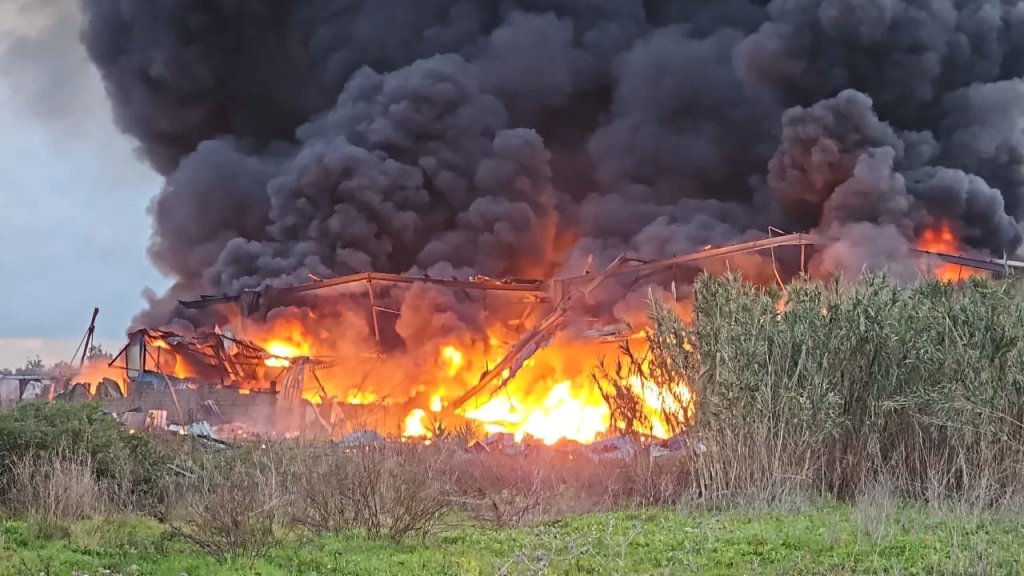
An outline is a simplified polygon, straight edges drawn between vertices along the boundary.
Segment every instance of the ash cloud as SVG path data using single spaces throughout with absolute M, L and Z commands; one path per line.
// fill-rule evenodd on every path
M 652 258 L 763 236 L 768 227 L 819 232 L 835 241 L 816 266 L 849 270 L 907 265 L 909 249 L 923 229 L 946 221 L 974 248 L 1000 255 L 1021 245 L 1018 221 L 1024 214 L 1024 9 L 997 0 L 726 0 L 717 2 L 618 0 L 298 0 L 294 2 L 211 0 L 83 0 L 85 46 L 105 80 L 117 120 L 168 183 L 153 205 L 152 259 L 178 283 L 168 296 L 246 289 L 361 271 L 455 270 L 490 275 L 542 275 L 579 270 L 589 254 L 605 262 L 624 250 Z M 450 326 L 469 322 L 454 303 L 432 297 L 430 307 L 452 311 Z M 177 313 L 158 297 L 146 320 Z M 400 331 L 420 337 L 430 327 L 409 320 Z

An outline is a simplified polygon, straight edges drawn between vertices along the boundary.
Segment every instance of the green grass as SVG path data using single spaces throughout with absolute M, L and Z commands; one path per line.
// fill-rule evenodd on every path
M 93 575 L 105 569 L 115 573 L 177 576 L 183 572 L 196 576 L 239 574 L 265 575 L 496 574 L 916 574 L 954 574 L 1019 573 L 1024 566 L 1024 519 L 1016 517 L 972 516 L 907 508 L 868 512 L 856 507 L 830 505 L 797 514 L 738 512 L 681 513 L 668 511 L 605 514 L 568 518 L 531 528 L 504 530 L 460 528 L 418 543 L 396 544 L 368 540 L 357 535 L 322 538 L 293 538 L 254 563 L 241 560 L 218 564 L 151 521 L 133 518 L 91 520 L 69 524 L 62 530 L 40 530 L 31 523 L 14 519 L 0 524 L 0 574 L 68 574 L 77 569 Z

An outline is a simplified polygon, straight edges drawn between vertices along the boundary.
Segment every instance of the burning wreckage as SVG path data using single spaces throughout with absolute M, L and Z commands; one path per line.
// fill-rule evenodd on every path
M 586 443 L 599 453 L 632 450 L 619 439 L 606 437 L 610 423 L 609 410 L 589 371 L 600 357 L 615 353 L 610 347 L 639 335 L 627 324 L 594 327 L 591 301 L 601 288 L 615 281 L 628 292 L 641 285 L 671 285 L 671 297 L 683 309 L 676 285 L 688 285 L 699 270 L 745 255 L 770 253 L 772 263 L 790 256 L 801 274 L 809 252 L 825 242 L 813 235 L 793 234 L 696 252 L 663 260 L 647 261 L 621 256 L 602 271 L 549 280 L 495 279 L 480 277 L 461 279 L 365 273 L 291 286 L 181 302 L 188 309 L 233 308 L 241 312 L 232 324 L 248 340 L 220 327 L 187 335 L 159 329 L 137 329 L 104 371 L 85 374 L 58 396 L 71 399 L 93 398 L 134 428 L 171 428 L 228 438 L 246 434 L 327 437 L 352 442 L 376 441 L 386 437 L 428 440 L 440 431 L 470 424 L 492 435 L 474 448 L 507 450 L 530 439 L 550 445 L 562 441 Z M 520 304 L 510 316 L 507 302 L 497 307 L 509 318 L 504 331 L 489 329 L 487 342 L 451 342 L 429 350 L 386 351 L 385 326 L 393 330 L 399 312 L 380 305 L 376 292 L 398 285 L 431 285 L 484 303 L 495 294 Z M 323 345 L 323 340 L 345 341 L 344 330 L 314 334 L 308 323 L 288 316 L 276 319 L 266 311 L 300 303 L 313 319 L 320 309 L 304 297 L 347 290 L 349 302 L 354 287 L 370 306 L 362 314 L 376 348 Z M 685 445 L 662 419 L 664 401 L 689 402 L 680 409 L 693 411 L 693 398 L 684 381 L 670 400 L 638 376 L 630 376 L 628 383 L 643 401 L 651 425 L 644 431 L 656 448 L 672 450 Z M 939 242 L 919 246 L 917 251 L 938 277 L 950 280 L 981 273 L 1000 275 L 1024 263 L 954 255 L 934 249 L 955 249 Z

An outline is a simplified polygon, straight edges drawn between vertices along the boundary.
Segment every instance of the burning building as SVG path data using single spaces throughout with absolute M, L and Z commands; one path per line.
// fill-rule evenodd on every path
M 675 285 L 686 285 L 700 269 L 765 251 L 785 262 L 787 255 L 797 257 L 801 274 L 807 258 L 828 241 L 815 236 L 797 234 L 695 252 L 654 262 L 622 257 L 603 270 L 550 280 L 472 278 L 459 280 L 387 274 L 361 274 L 286 287 L 185 301 L 181 305 L 192 310 L 229 307 L 240 313 L 237 322 L 263 344 L 241 339 L 218 328 L 188 336 L 155 329 L 138 329 L 110 364 L 124 371 L 125 396 L 108 396 L 102 400 L 110 410 L 157 410 L 168 413 L 172 423 L 183 425 L 199 420 L 241 424 L 248 430 L 278 434 L 338 435 L 369 428 L 394 437 L 430 439 L 439 426 L 450 428 L 472 422 L 482 431 L 553 443 L 564 439 L 592 443 L 609 431 L 611 414 L 593 370 L 597 358 L 616 354 L 615 346 L 627 339 L 643 344 L 643 325 L 604 323 L 601 314 L 594 315 L 589 300 L 609 285 L 630 291 L 633 285 L 671 284 L 670 297 L 685 314 L 685 294 L 681 301 Z M 517 321 L 491 323 L 487 342 L 456 341 L 416 350 L 389 347 L 379 313 L 398 314 L 376 304 L 393 287 L 433 286 L 460 293 L 464 299 L 484 301 L 492 291 L 507 298 L 494 303 L 498 318 L 513 310 Z M 351 292 L 340 297 L 332 292 L 358 287 L 368 304 L 362 315 L 373 328 L 374 346 L 355 355 L 338 350 L 334 340 L 315 340 L 316 318 L 268 320 L 267 315 L 299 297 L 307 308 L 330 316 L 333 307 L 355 302 Z M 944 242 L 942 229 L 925 236 L 917 252 L 923 273 L 951 281 L 979 274 L 1000 274 L 1024 263 L 935 252 L 932 237 Z M 694 398 L 685 381 L 669 396 L 640 374 L 631 374 L 624 383 L 643 402 L 648 436 L 667 439 L 674 431 L 666 419 L 666 402 L 676 406 L 667 413 L 692 414 Z
M 1024 105 L 1024 21 L 1011 2 L 901 0 L 870 6 L 855 0 L 718 1 L 536 0 L 226 1 L 151 3 L 84 0 L 84 42 L 106 85 L 118 123 L 167 182 L 152 203 L 154 229 L 149 255 L 174 284 L 166 294 L 154 294 L 133 328 L 159 328 L 192 335 L 219 326 L 279 356 L 323 362 L 299 394 L 319 405 L 390 406 L 407 435 L 423 434 L 436 414 L 519 435 L 592 440 L 608 417 L 587 376 L 596 359 L 614 353 L 614 341 L 642 330 L 644 297 L 653 288 L 686 312 L 688 286 L 698 269 L 739 271 L 754 282 L 785 282 L 790 275 L 885 270 L 902 282 L 920 279 L 922 258 L 938 259 L 942 267 L 928 271 L 953 280 L 975 268 L 1000 273 L 1022 242 L 1018 222 L 1024 215 Z M 779 245 L 773 228 L 796 232 L 814 243 Z M 756 251 L 717 252 L 752 242 L 764 243 Z

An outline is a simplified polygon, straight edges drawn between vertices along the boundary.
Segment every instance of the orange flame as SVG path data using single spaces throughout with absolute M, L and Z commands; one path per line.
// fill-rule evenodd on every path
M 582 390 L 574 389 L 572 381 L 564 381 L 555 385 L 539 404 L 534 404 L 504 395 L 495 396 L 483 406 L 466 414 L 468 418 L 481 421 L 488 432 L 511 432 L 519 442 L 527 435 L 537 438 L 550 445 L 563 438 L 567 438 L 583 442 L 590 442 L 608 428 L 609 411 L 598 393 L 596 398 Z
M 553 347 L 543 349 L 526 361 L 518 374 L 497 394 L 466 406 L 459 412 L 463 417 L 477 422 L 489 433 L 511 433 L 518 442 L 527 437 L 536 438 L 549 445 L 565 439 L 586 443 L 593 442 L 610 428 L 610 411 L 588 371 L 588 362 L 598 358 L 602 352 L 593 345 L 578 345 L 583 350 L 567 350 L 555 343 Z M 456 386 L 445 386 L 440 388 L 460 390 L 467 388 L 480 373 L 469 367 L 494 365 L 504 348 L 497 348 L 494 357 L 481 359 L 487 361 L 473 362 L 474 355 L 450 345 L 441 348 L 439 365 L 444 377 L 462 381 Z M 652 424 L 650 435 L 663 438 L 672 434 L 662 415 L 662 406 L 673 409 L 673 399 L 662 397 L 653 383 L 634 376 L 627 383 L 645 403 L 645 412 Z M 421 409 L 414 409 L 405 420 L 404 437 L 419 437 L 427 434 L 423 419 L 426 413 Z M 431 410 L 439 413 L 442 399 L 436 392 L 431 399 Z M 684 383 L 680 395 L 686 404 L 693 404 L 690 392 Z M 566 358 L 576 357 L 578 362 L 565 362 Z
M 417 408 L 412 410 L 406 418 L 404 422 L 404 427 L 403 436 L 407 438 L 425 438 L 429 437 L 429 432 L 425 424 L 426 411 Z
M 309 346 L 304 344 L 295 345 L 281 340 L 275 340 L 268 343 L 265 348 L 272 357 L 268 358 L 264 361 L 265 365 L 272 367 L 286 367 L 290 366 L 290 359 L 302 356 L 307 356 L 309 353 Z
M 190 375 L 187 360 L 174 351 L 174 350 L 165 340 L 158 338 L 147 339 L 147 344 L 156 348 L 157 350 L 150 354 L 147 361 L 148 369 L 153 370 L 182 379 L 187 379 Z
M 124 370 L 119 368 L 108 366 L 106 361 L 100 360 L 92 360 L 86 362 L 74 375 L 71 380 L 74 383 L 85 383 L 89 385 L 92 392 L 95 392 L 100 382 L 104 379 L 109 379 L 115 382 L 123 389 Z
M 485 393 L 449 413 L 444 408 L 477 383 L 482 373 L 499 362 L 516 336 L 495 328 L 484 340 L 439 343 L 431 353 L 413 348 L 403 356 L 366 360 L 365 340 L 340 338 L 315 339 L 312 324 L 307 331 L 298 320 L 289 319 L 254 327 L 247 336 L 274 356 L 265 360 L 267 366 L 288 367 L 290 358 L 322 355 L 341 359 L 337 367 L 319 370 L 317 383 L 307 377 L 303 397 L 317 403 L 334 399 L 348 405 L 372 406 L 376 409 L 365 414 L 384 414 L 385 422 L 368 422 L 371 427 L 379 425 L 381 432 L 401 434 L 405 438 L 431 439 L 434 418 L 451 429 L 469 420 L 488 433 L 505 432 L 520 440 L 530 437 L 551 445 L 564 439 L 587 443 L 595 441 L 609 430 L 612 415 L 590 373 L 600 358 L 614 354 L 615 343 L 563 341 L 557 338 L 525 361 L 513 378 L 491 397 Z M 662 398 L 654 384 L 635 377 L 626 383 L 644 401 L 644 410 L 652 429 L 643 431 L 664 439 L 674 432 L 663 419 L 662 407 L 673 408 L 671 399 Z M 683 403 L 693 403 L 688 387 L 681 382 Z M 643 345 L 642 332 L 637 340 Z
M 918 249 L 929 252 L 949 254 L 958 254 L 960 250 L 960 243 L 954 232 L 947 222 L 941 222 L 937 227 L 926 229 L 922 234 L 918 243 Z M 940 281 L 949 283 L 961 281 L 970 277 L 983 274 L 981 271 L 953 263 L 944 263 L 937 266 L 933 272 Z

